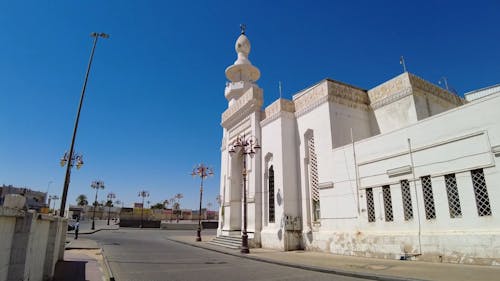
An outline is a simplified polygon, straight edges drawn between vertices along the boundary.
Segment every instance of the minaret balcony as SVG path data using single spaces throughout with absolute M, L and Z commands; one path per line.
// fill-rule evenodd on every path
M 253 86 L 257 86 L 254 82 L 248 81 L 239 81 L 235 82 L 227 82 L 226 85 L 224 93 L 227 100 L 236 99 L 240 96 L 248 89 Z

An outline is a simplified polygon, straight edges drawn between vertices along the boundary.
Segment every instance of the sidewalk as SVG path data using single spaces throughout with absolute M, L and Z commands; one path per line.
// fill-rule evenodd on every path
M 183 236 L 169 236 L 167 239 L 190 245 L 233 255 L 271 263 L 299 268 L 343 275 L 348 276 L 381 280 L 432 280 L 441 281 L 500 280 L 500 267 L 441 263 L 433 263 L 425 262 L 392 260 L 346 256 L 318 252 L 304 251 L 282 251 L 258 248 L 249 249 L 251 253 L 246 255 L 240 254 L 239 250 L 234 250 L 208 244 L 215 236 L 202 236 L 203 242 L 195 242 L 193 236 Z
M 74 238 L 74 231 L 67 231 L 66 242 L 64 257 L 64 260 L 57 263 L 55 272 L 54 281 L 99 281 L 108 280 L 109 278 L 103 255 L 101 248 L 96 241 L 85 238 L 85 234 L 91 234 L 101 230 L 118 229 L 119 225 L 113 225 L 97 224 L 95 230 L 91 230 L 89 226 L 79 231 L 79 237 L 76 241 Z

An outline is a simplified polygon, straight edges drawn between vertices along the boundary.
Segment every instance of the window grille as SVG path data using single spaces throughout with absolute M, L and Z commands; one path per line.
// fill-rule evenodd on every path
M 450 217 L 453 218 L 461 217 L 462 215 L 461 207 L 460 203 L 459 196 L 456 179 L 455 174 L 449 174 L 444 176 L 447 194 L 449 209 Z
M 271 165 L 269 169 L 268 185 L 269 197 L 268 195 L 269 201 L 269 222 L 275 222 L 275 206 L 274 187 L 274 169 L 272 165 Z
M 435 219 L 436 215 L 434 201 L 432 189 L 431 177 L 429 176 L 423 176 L 425 177 L 421 177 L 422 188 L 424 200 L 426 219 Z
M 375 222 L 375 211 L 374 206 L 373 193 L 372 188 L 367 188 L 366 191 L 367 208 L 368 218 L 368 222 Z
M 309 167 L 309 173 L 312 202 L 314 221 L 318 221 L 320 218 L 320 205 L 319 186 L 318 182 L 317 161 L 317 157 L 315 152 L 315 148 L 314 137 L 310 137 L 308 140 Z
M 384 185 L 382 189 L 383 193 L 384 208 L 385 216 L 385 220 L 386 222 L 390 222 L 393 221 L 393 215 L 392 200 L 391 195 L 390 186 L 386 185 L 385 187 Z
M 403 180 L 399 183 L 401 184 L 401 188 L 403 204 L 404 218 L 406 221 L 412 219 L 413 219 L 413 212 L 411 194 L 409 182 L 408 180 Z
M 484 175 L 483 169 L 477 169 L 471 171 L 472 182 L 473 184 L 477 208 L 479 216 L 487 216 L 492 215 L 487 188 L 485 180 Z

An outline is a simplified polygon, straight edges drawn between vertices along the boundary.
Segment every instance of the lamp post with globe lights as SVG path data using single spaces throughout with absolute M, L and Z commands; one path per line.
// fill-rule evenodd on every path
M 74 152 L 74 147 L 80 116 L 80 114 L 85 94 L 88 78 L 90 71 L 96 45 L 99 37 L 104 38 L 109 38 L 109 34 L 93 32 L 91 35 L 94 39 L 92 48 L 86 72 L 84 82 L 81 93 L 80 99 L 73 131 L 71 143 L 69 152 L 67 156 L 69 164 L 67 165 L 63 190 L 61 202 L 60 212 L 60 216 L 64 218 L 65 207 L 67 196 L 70 180 L 73 154 Z M 81 163 L 83 164 L 83 160 Z M 78 163 L 77 166 L 78 169 Z
M 99 180 L 96 180 L 91 183 L 91 188 L 95 189 L 96 190 L 94 203 L 93 204 L 93 214 L 91 230 L 95 230 L 95 214 L 96 208 L 98 204 L 97 197 L 98 199 L 98 190 L 101 189 L 105 189 L 104 182 Z
M 247 173 L 246 164 L 246 155 L 253 157 L 261 147 L 260 146 L 256 137 L 252 135 L 241 134 L 237 137 L 230 146 L 229 152 L 232 156 L 236 155 L 237 156 L 241 155 L 243 159 L 243 166 L 242 170 L 243 182 L 243 212 L 244 210 L 243 218 L 244 222 L 243 227 L 241 253 L 249 253 L 248 241 L 247 226 L 247 203 L 246 180 Z
M 113 204 L 113 199 L 117 198 L 116 197 L 115 193 L 111 192 L 110 193 L 109 192 L 107 196 L 108 202 L 107 200 L 108 210 L 108 214 L 107 225 L 110 225 L 110 210 Z
M 214 176 L 213 169 L 207 166 L 202 163 L 197 165 L 193 169 L 191 174 L 193 177 L 198 176 L 201 178 L 200 191 L 199 213 L 198 216 L 198 225 L 196 241 L 200 242 L 202 241 L 201 236 L 201 220 L 202 204 L 203 184 L 203 180 L 209 176 Z

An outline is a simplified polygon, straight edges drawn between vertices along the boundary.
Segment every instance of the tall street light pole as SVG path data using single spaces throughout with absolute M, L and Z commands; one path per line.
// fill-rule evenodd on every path
M 98 191 L 99 189 L 103 189 L 105 188 L 104 183 L 105 182 L 96 180 L 91 183 L 91 187 L 96 190 L 95 199 L 93 205 L 93 214 L 91 230 L 95 230 L 95 214 L 96 208 L 98 204 L 97 198 L 98 196 Z
M 247 228 L 247 203 L 246 180 L 247 173 L 246 164 L 246 156 L 250 155 L 252 158 L 260 148 L 261 148 L 256 137 L 255 136 L 243 134 L 238 136 L 231 145 L 229 151 L 230 154 L 233 155 L 240 152 L 243 159 L 243 167 L 242 171 L 243 181 L 243 196 L 244 200 L 243 204 L 244 216 L 244 221 L 242 237 L 242 244 L 240 252 L 245 254 L 249 253 L 248 241 Z
M 109 35 L 104 33 L 98 33 L 94 32 L 90 34 L 94 39 L 90 57 L 82 89 L 79 105 L 76 118 L 69 152 L 68 156 L 70 160 L 69 161 L 66 170 L 65 178 L 62 197 L 61 201 L 60 214 L 61 217 L 64 217 L 65 207 L 67 196 L 70 180 L 72 163 L 71 159 L 73 158 L 75 140 L 79 121 L 80 115 L 85 93 L 87 83 L 96 45 L 99 37 L 105 38 L 109 38 Z
M 201 236 L 201 222 L 202 204 L 203 184 L 203 180 L 209 176 L 214 176 L 213 169 L 207 166 L 202 163 L 203 164 L 198 164 L 193 170 L 191 174 L 193 177 L 198 176 L 201 178 L 200 191 L 199 213 L 198 220 L 198 225 L 196 241 L 200 242 L 202 241 Z
M 113 192 L 110 192 L 107 196 L 108 202 L 107 200 L 108 208 L 108 214 L 107 225 L 110 225 L 110 211 L 111 207 L 113 204 L 113 200 L 114 198 L 115 200 L 116 196 Z
M 146 197 L 149 197 L 149 192 L 145 190 L 141 190 L 143 191 L 140 191 L 138 196 L 141 197 L 142 197 L 142 202 L 141 213 L 141 217 L 140 226 L 138 227 L 142 228 L 143 226 L 143 217 L 144 205 L 144 201 Z

